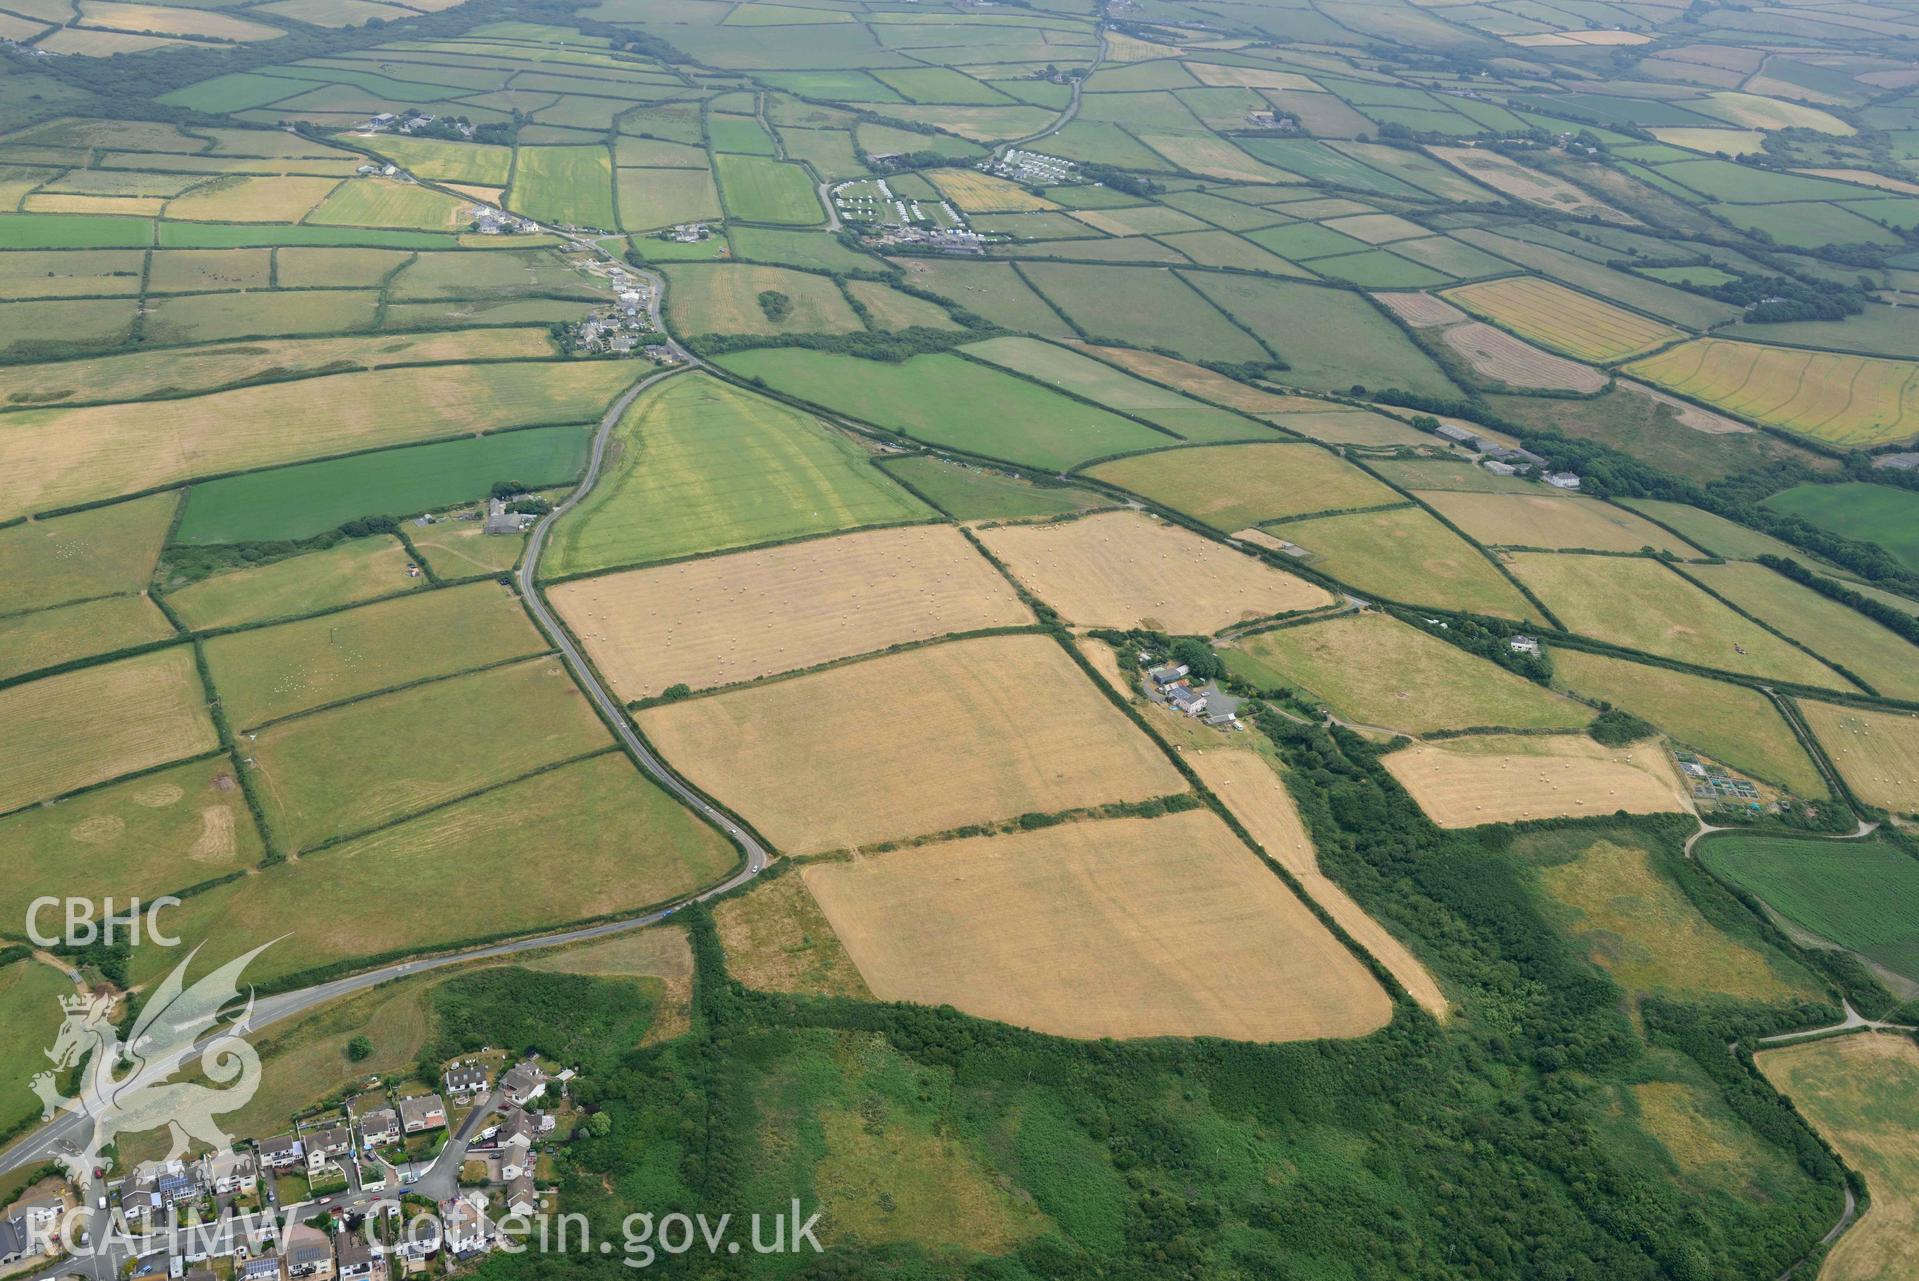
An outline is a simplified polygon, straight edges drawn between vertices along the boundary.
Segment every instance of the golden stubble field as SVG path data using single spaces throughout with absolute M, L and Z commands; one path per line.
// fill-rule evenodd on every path
M 700 787 L 735 809 L 785 853 L 807 853 L 919 836 L 1019 816 L 1183 792 L 1186 783 L 1151 741 L 1123 716 L 1052 639 L 1029 634 L 955 641 L 640 712 L 636 721 L 664 757 Z
M 978 529 L 980 540 L 1037 596 L 1078 626 L 1149 627 L 1175 633 L 1211 633 L 1244 620 L 1332 605 L 1333 597 L 1317 586 L 1181 528 L 1135 512 L 1109 512 L 1066 522 Z
M 1482 545 L 1634 552 L 1648 545 L 1686 558 L 1700 553 L 1680 539 L 1630 511 L 1594 499 L 1565 496 L 1548 491 L 1539 494 L 1426 491 L 1417 497 Z
M 1462 286 L 1445 291 L 1444 297 L 1521 335 L 1581 360 L 1609 362 L 1632 356 L 1683 336 L 1674 328 L 1538 277 L 1512 277 Z
M 1074 823 L 1029 833 L 961 840 L 834 863 L 809 864 L 800 873 L 876 997 L 953 1006 L 976 1015 L 1070 1037 L 1220 1036 L 1257 1043 L 1363 1035 L 1384 1025 L 1392 1013 L 1389 996 L 1365 968 L 1213 813 L 1193 811 L 1163 818 Z
M 1240 747 L 1223 747 L 1184 754 L 1186 760 L 1209 790 L 1219 798 L 1272 859 L 1294 876 L 1308 895 L 1391 974 L 1424 1009 L 1443 1021 L 1451 1011 L 1440 985 L 1412 952 L 1320 870 L 1316 852 L 1291 796 L 1273 767 L 1254 750 Z
M 0 691 L 0 813 L 150 767 L 210 751 L 219 744 L 190 647 L 183 645 L 127 659 L 75 670 Z
M 1633 363 L 1631 373 L 1670 390 L 1765 424 L 1847 446 L 1863 447 L 1910 438 L 1919 430 L 1919 363 L 1842 353 L 1801 350 L 1703 337 Z
M 1847 785 L 1866 803 L 1902 813 L 1919 813 L 1919 713 L 1860 709 L 1806 700 L 1798 704 L 1801 714 Z
M 629 700 L 652 696 L 679 682 L 697 689 L 737 683 L 957 632 L 1029 624 L 1035 621 L 1005 578 L 952 526 L 924 525 L 865 532 L 570 581 L 551 588 L 547 595 L 620 695 Z
M 1678 776 L 1656 741 L 1641 742 L 1622 748 L 1608 748 L 1583 735 L 1489 735 L 1416 744 L 1382 758 L 1382 762 L 1434 822 L 1445 828 L 1465 828 L 1491 823 L 1610 814 L 1623 809 L 1630 813 L 1683 812 L 1690 807 Z

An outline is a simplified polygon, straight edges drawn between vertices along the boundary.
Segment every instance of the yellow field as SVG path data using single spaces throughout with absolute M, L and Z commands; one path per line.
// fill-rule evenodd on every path
M 1686 572 L 1708 588 L 1871 686 L 1882 697 L 1908 701 L 1919 700 L 1919 649 L 1885 626 L 1758 563 L 1734 563 L 1687 566 Z
M 165 213 L 169 219 L 242 222 L 297 222 L 318 205 L 341 181 L 335 178 L 286 176 L 227 176 L 169 201 Z
M 165 493 L 104 508 L 97 508 L 52 519 L 16 524 L 0 530 L 0 613 L 33 610 L 103 595 L 135 592 L 147 586 L 179 501 L 176 493 Z
M 1306 893 L 1399 982 L 1423 1008 L 1443 1020 L 1451 1011 L 1441 987 L 1414 954 L 1319 869 L 1316 853 L 1291 797 L 1273 766 L 1255 750 L 1233 747 L 1185 753 L 1187 763 L 1267 853 L 1297 879 Z
M 201 630 L 291 617 L 429 586 L 424 578 L 409 578 L 405 567 L 414 559 L 404 546 L 387 534 L 342 542 L 332 548 L 262 565 L 223 571 L 166 594 L 168 606 L 190 630 Z
M 636 718 L 663 756 L 697 785 L 739 811 L 775 845 L 792 854 L 919 836 L 1017 816 L 1184 791 L 1184 782 L 1160 753 L 1095 687 L 1053 640 L 1023 635 L 974 639 L 922 648 L 756 687 L 650 708 Z
M 1756 129 L 1806 128 L 1840 136 L 1852 136 L 1856 132 L 1853 127 L 1831 114 L 1806 105 L 1758 95 L 1729 91 L 1708 94 L 1720 114 L 1738 125 Z
M 750 893 L 729 898 L 713 908 L 714 925 L 726 954 L 728 975 L 754 989 L 871 999 L 870 991 L 800 876 L 762 877 Z
M 928 171 L 928 175 L 942 193 L 962 212 L 972 214 L 1036 211 L 1058 209 L 1057 204 L 1029 192 L 1010 181 L 970 169 L 943 168 Z
M 168 201 L 162 197 L 98 195 L 81 193 L 54 193 L 29 194 L 21 204 L 21 211 L 31 213 L 107 214 L 150 217 L 160 214 Z
M 635 375 L 619 361 L 566 364 L 453 365 L 344 374 L 306 381 L 246 387 L 199 397 L 85 408 L 24 411 L 0 419 L 0 473 L 10 481 L 0 501 L 0 519 L 156 487 L 190 478 L 332 455 L 369 447 L 525 424 L 591 420 Z
M 1291 183 L 1303 181 L 1295 174 L 1261 162 L 1223 138 L 1213 135 L 1141 133 L 1138 138 L 1141 142 L 1182 169 L 1195 173 L 1235 181 L 1274 183 Z
M 1154 820 L 1132 819 L 1068 824 L 1032 833 L 970 839 L 804 868 L 801 874 L 877 998 L 952 1005 L 971 1014 L 1071 1037 L 1219 1036 L 1256 1043 L 1364 1035 L 1386 1024 L 1391 1002 L 1372 976 L 1212 812 L 1194 811 Z
M 1035 621 L 1006 579 L 951 526 L 931 525 L 872 531 L 571 581 L 550 589 L 549 598 L 623 699 L 637 700 L 682 682 L 699 689 L 749 680 L 956 632 L 1029 624 Z
M 1146 627 L 1177 633 L 1211 633 L 1243 620 L 1331 605 L 1334 599 L 1319 587 L 1190 532 L 1135 512 L 1111 512 L 1059 523 L 980 529 L 979 539 L 1037 596 L 1078 626 Z
M 1757 1066 L 1835 1148 L 1847 1164 L 1864 1175 L 1871 1201 L 1863 1217 L 1838 1240 L 1819 1271 L 1819 1281 L 1887 1281 L 1919 1274 L 1919 1047 L 1906 1037 L 1867 1033 L 1766 1050 L 1754 1056 Z
M 1558 817 L 1606 815 L 1622 809 L 1632 813 L 1683 812 L 1690 807 L 1677 775 L 1657 743 L 1640 743 L 1624 748 L 1608 748 L 1584 736 L 1513 736 L 1495 735 L 1419 743 L 1384 757 L 1382 762 L 1436 824 L 1450 828 Z
M 1820 744 L 1849 787 L 1866 803 L 1900 813 L 1919 814 L 1919 713 L 1867 710 L 1802 700 L 1798 708 Z
M 0 617 L 0 679 L 8 679 L 83 659 L 170 639 L 178 633 L 149 597 L 138 593 L 73 603 L 45 610 Z
M 164 36 L 201 36 L 224 40 L 249 41 L 277 38 L 285 33 L 282 29 L 220 13 L 191 8 L 119 2 L 115 0 L 82 0 L 78 7 L 84 26 Z
M 1270 532 L 1304 547 L 1315 556 L 1312 565 L 1362 593 L 1377 593 L 1391 600 L 1431 604 L 1521 620 L 1538 613 L 1479 551 L 1421 508 L 1408 507 L 1381 511 L 1309 518 L 1277 525 Z
M 0 691 L 0 741 L 8 745 L 0 755 L 0 813 L 99 782 L 211 750 L 218 745 L 191 650 L 184 645 L 132 658 L 77 670 Z
M 1919 432 L 1919 363 L 1847 354 L 1790 349 L 1704 337 L 1631 364 L 1629 372 L 1661 386 L 1753 420 L 1842 445 L 1864 447 L 1904 440 Z
M 1455 287 L 1443 295 L 1470 311 L 1576 359 L 1603 362 L 1622 360 L 1684 336 L 1678 330 L 1662 323 L 1625 310 L 1547 280 L 1534 277 L 1515 277 Z
M 1647 131 L 1661 142 L 1677 147 L 1709 154 L 1722 151 L 1731 157 L 1764 152 L 1764 132 L 1757 129 L 1744 130 L 1731 128 L 1689 127 L 1655 127 Z
M 1187 66 L 1202 83 L 1211 86 L 1242 86 L 1252 88 L 1291 89 L 1317 92 L 1321 86 L 1303 75 L 1268 68 L 1193 62 Z
M 1332 452 L 1304 443 L 1252 443 L 1174 449 L 1115 460 L 1090 469 L 1087 474 L 1130 491 L 1225 533 L 1266 522 L 1320 512 L 1383 506 L 1403 502 L 1403 496 Z
M 1539 495 L 1461 492 L 1421 492 L 1419 497 L 1473 539 L 1485 545 L 1632 552 L 1648 546 L 1684 557 L 1698 557 L 1699 551 L 1666 531 L 1627 510 L 1594 500 L 1544 492 Z
M 1431 146 L 1426 149 L 1436 157 L 1500 192 L 1529 204 L 1563 213 L 1596 218 L 1622 225 L 1640 225 L 1639 220 L 1598 200 L 1582 189 L 1556 176 L 1525 165 L 1498 152 L 1480 148 Z
M 772 334 L 783 333 L 848 333 L 863 330 L 863 324 L 831 279 L 775 266 L 724 263 L 676 265 L 665 270 L 669 286 L 666 308 L 674 330 L 687 334 L 724 333 Z M 790 311 L 777 321 L 767 316 L 758 299 L 767 291 L 786 295 Z

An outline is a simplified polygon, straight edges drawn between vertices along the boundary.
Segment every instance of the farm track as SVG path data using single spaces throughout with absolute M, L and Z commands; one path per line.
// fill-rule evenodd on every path
M 685 364 L 648 376 L 624 392 L 606 411 L 596 429 L 587 468 L 575 489 L 534 527 L 516 579 L 530 612 L 639 766 L 663 789 L 729 836 L 744 852 L 741 867 L 720 883 L 640 916 L 522 938 L 478 948 L 416 958 L 296 990 L 263 997 L 256 1002 L 248 1027 L 254 1032 L 381 984 L 445 968 L 602 938 L 655 924 L 687 905 L 721 895 L 751 880 L 767 867 L 768 851 L 758 838 L 687 785 L 641 740 L 619 701 L 607 690 L 535 589 L 539 560 L 554 522 L 584 499 L 600 476 L 611 432 L 627 409 L 642 393 L 680 372 L 704 365 L 674 341 L 659 322 L 663 279 L 645 271 L 652 286 L 650 312 L 655 327 Z M 63 1113 L 0 1150 L 0 1173 L 44 1163 L 60 1145 L 76 1144 L 84 1138 L 86 1119 L 73 1113 Z M 121 1088 L 163 1081 L 197 1056 L 193 1050 L 151 1063 Z

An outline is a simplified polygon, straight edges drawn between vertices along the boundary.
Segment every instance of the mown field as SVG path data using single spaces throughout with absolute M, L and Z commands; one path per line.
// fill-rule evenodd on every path
M 1427 604 L 1515 619 L 1537 616 L 1537 611 L 1484 555 L 1422 510 L 1411 508 L 1302 519 L 1273 525 L 1268 533 L 1299 545 L 1313 555 L 1310 564 L 1362 593 L 1377 593 L 1391 600 Z
M 729 216 L 745 221 L 790 226 L 812 226 L 824 220 L 809 172 L 799 165 L 759 156 L 720 153 L 713 160 L 722 199 Z
M 1290 688 L 1325 702 L 1344 719 L 1415 734 L 1473 728 L 1576 730 L 1592 718 L 1592 710 L 1383 614 L 1362 614 L 1273 630 L 1243 638 L 1222 653 L 1232 674 L 1266 689 Z
M 1790 349 L 1708 338 L 1687 343 L 1629 366 L 1632 373 L 1665 388 L 1749 419 L 1842 446 L 1862 448 L 1905 440 L 1919 430 L 1919 365 L 1858 355 Z
M 1212 633 L 1240 621 L 1332 605 L 1335 601 L 1325 590 L 1254 558 L 1136 511 L 1097 513 L 1066 522 L 1003 525 L 978 531 L 978 538 L 1033 594 L 1081 627 L 1147 628 L 1179 634 Z
M 512 187 L 507 200 L 511 207 L 540 221 L 572 226 L 614 230 L 619 224 L 613 206 L 613 170 L 611 156 L 604 146 L 536 146 L 519 149 L 515 158 Z
M 695 783 L 740 813 L 782 851 L 798 854 L 920 836 L 1024 814 L 1142 799 L 1184 790 L 1184 783 L 1156 748 L 1101 695 L 1051 638 L 1012 635 L 951 642 L 731 692 L 653 707 L 636 718 L 649 739 Z M 1036 718 L 1009 689 L 1045 689 L 1049 714 Z
M 1618 507 L 1588 499 L 1539 494 L 1421 492 L 1418 497 L 1482 545 L 1634 552 L 1646 547 L 1684 557 L 1696 556 L 1699 551 L 1666 531 Z
M 409 577 L 405 571 L 410 558 L 404 546 L 390 535 L 348 540 L 326 550 L 255 567 L 227 570 L 166 594 L 167 605 L 189 629 L 200 630 L 246 624 L 316 612 L 428 586 L 424 577 Z
M 1597 816 L 1621 811 L 1639 814 L 1686 811 L 1686 792 L 1659 745 L 1641 742 L 1626 748 L 1608 748 L 1585 736 L 1490 735 L 1416 744 L 1385 756 L 1382 762 L 1434 822 L 1449 829 L 1549 818 Z
M 1382 506 L 1404 502 L 1402 495 L 1330 452 L 1304 443 L 1207 446 L 1142 455 L 1093 466 L 1087 474 L 1126 489 L 1228 534 L 1270 521 L 1322 512 Z
M 541 572 L 557 577 L 864 526 L 925 519 L 934 513 L 887 477 L 855 441 L 781 404 L 699 375 L 677 377 L 637 400 L 616 428 L 609 469 L 585 500 L 556 525 Z
M 1919 698 L 1919 648 L 1877 622 L 1767 568 L 1756 564 L 1695 565 L 1686 570 L 1710 589 L 1872 686 L 1881 696 L 1909 700 Z
M 1703 843 L 1697 855 L 1716 874 L 1758 897 L 1790 920 L 1919 984 L 1919 858 L 1886 840 L 1820 841 L 1742 834 L 1719 835 Z
M 177 506 L 179 496 L 170 492 L 106 508 L 92 509 L 62 517 L 0 528 L 0 580 L 6 584 L 4 600 L 7 612 L 44 608 L 72 601 L 141 590 L 150 577 Z
M 1919 713 L 1855 708 L 1804 700 L 1798 705 L 1811 730 L 1849 788 L 1865 803 L 1900 813 L 1919 813 Z
M 59 666 L 96 655 L 112 653 L 162 641 L 175 635 L 174 627 L 151 601 L 144 596 L 130 595 L 79 602 L 25 614 L 0 616 L 0 680 Z
M 987 1017 L 1060 1035 L 1086 1038 L 1215 1035 L 1244 1040 L 1275 1041 L 1361 1035 L 1385 1024 L 1391 1005 L 1376 981 L 1212 813 L 1196 812 L 1162 818 L 1067 824 L 1040 832 L 967 840 L 806 867 L 802 875 L 875 997 L 954 1006 Z

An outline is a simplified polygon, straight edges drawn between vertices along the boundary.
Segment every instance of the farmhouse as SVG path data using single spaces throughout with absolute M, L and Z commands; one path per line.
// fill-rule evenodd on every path
M 1575 491 L 1581 488 L 1581 478 L 1575 473 L 1564 471 L 1546 474 L 1543 478 L 1547 484 L 1563 490 Z
M 1168 664 L 1152 670 L 1150 675 L 1155 684 L 1162 687 L 1174 684 L 1188 675 L 1190 670 L 1188 666 Z
M 1203 712 L 1207 705 L 1206 696 L 1184 685 L 1175 685 L 1166 690 L 1167 700 L 1174 708 L 1188 715 L 1196 716 Z
M 445 1127 L 446 1121 L 444 1102 L 439 1094 L 430 1094 L 400 1100 L 397 1106 L 405 1134 L 412 1134 Z

